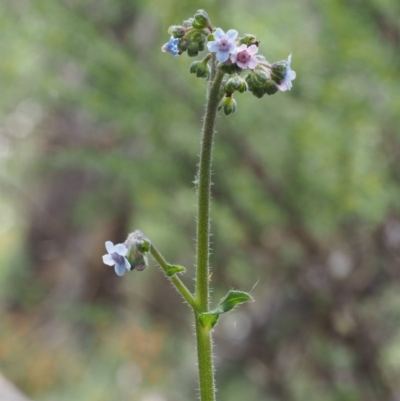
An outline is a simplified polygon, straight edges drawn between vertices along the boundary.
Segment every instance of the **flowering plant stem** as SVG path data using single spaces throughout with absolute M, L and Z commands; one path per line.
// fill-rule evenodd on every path
M 198 202 L 197 225 L 197 252 L 196 275 L 196 288 L 195 292 L 196 308 L 194 312 L 195 316 L 200 392 L 201 401 L 215 401 L 214 373 L 212 355 L 211 332 L 200 325 L 199 316 L 200 313 L 204 313 L 209 311 L 209 269 L 210 209 L 211 187 L 211 177 L 213 142 L 218 105 L 220 100 L 220 90 L 221 84 L 224 74 L 222 71 L 215 72 L 213 67 L 212 79 L 209 84 L 209 90 L 203 126 L 200 158 L 198 178 Z
M 193 296 L 182 281 L 175 275 L 170 278 L 171 282 L 182 296 L 187 303 L 195 310 L 196 306 L 195 300 Z M 164 257 L 160 253 L 156 247 L 152 244 L 150 244 L 150 252 L 165 273 L 168 274 L 168 264 Z

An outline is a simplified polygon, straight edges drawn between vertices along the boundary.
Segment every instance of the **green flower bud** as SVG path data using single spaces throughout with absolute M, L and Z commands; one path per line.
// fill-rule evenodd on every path
M 245 44 L 248 46 L 254 44 L 258 45 L 259 42 L 256 40 L 256 36 L 251 34 L 244 34 L 238 38 L 239 44 L 240 45 Z
M 231 96 L 225 96 L 221 101 L 218 107 L 218 111 L 219 110 L 223 109 L 224 114 L 227 116 L 235 112 L 237 107 L 237 104 L 235 99 Z
M 268 81 L 265 87 L 265 91 L 268 95 L 272 95 L 278 92 L 279 88 L 277 86 L 275 81 L 271 80 L 269 81 Z
M 286 71 L 287 69 L 286 62 L 285 60 L 283 61 L 277 62 L 272 64 L 271 69 L 272 74 L 271 75 L 272 79 L 279 84 L 285 77 Z
M 224 87 L 225 92 L 228 93 L 232 93 L 235 91 L 242 93 L 246 91 L 247 91 L 248 87 L 246 82 L 243 78 L 236 74 L 235 74 L 228 79 Z
M 201 29 L 204 28 L 208 27 L 211 23 L 208 15 L 205 11 L 205 10 L 200 9 L 199 11 L 198 9 L 194 16 L 194 19 L 197 25 L 201 27 Z
M 266 93 L 265 88 L 259 87 L 249 87 L 249 91 L 255 96 L 258 98 L 262 98 L 265 94 Z
M 218 63 L 218 68 L 222 71 L 228 74 L 240 73 L 242 70 L 236 63 L 232 63 L 231 60 L 229 60 L 224 63 Z
M 189 57 L 194 57 L 198 55 L 199 51 L 199 47 L 198 43 L 194 42 L 190 42 L 189 46 L 188 44 L 187 52 Z
M 255 70 L 250 73 L 246 75 L 245 79 L 249 86 L 249 88 L 252 87 L 264 87 L 269 80 L 270 80 L 270 76 L 267 70 L 263 68 L 256 68 Z
M 173 25 L 174 26 L 170 26 L 168 30 L 168 33 L 175 38 L 181 38 L 185 35 L 186 31 L 185 27 L 181 26 L 177 26 Z
M 178 44 L 178 49 L 180 53 L 181 53 L 185 52 L 188 48 L 189 42 L 185 39 L 181 39 Z
M 201 61 L 194 61 L 190 66 L 190 73 L 195 73 L 197 77 L 202 78 L 206 78 L 210 76 L 211 70 L 208 64 L 209 57 L 207 57 Z
M 189 19 L 184 21 L 183 24 L 184 27 L 187 28 L 192 27 L 194 20 L 194 18 L 189 18 Z
M 126 257 L 131 265 L 131 270 L 143 271 L 144 269 L 148 267 L 148 261 L 146 253 L 150 251 L 150 241 L 145 237 L 143 233 L 137 230 L 130 234 L 124 244 L 128 250 Z

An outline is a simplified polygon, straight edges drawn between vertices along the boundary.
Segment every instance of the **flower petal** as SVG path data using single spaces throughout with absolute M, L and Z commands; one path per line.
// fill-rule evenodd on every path
M 237 37 L 238 35 L 238 31 L 234 30 L 235 29 L 231 29 L 227 31 L 226 36 L 230 41 L 234 41 Z
M 251 57 L 247 64 L 247 68 L 252 69 L 253 69 L 257 66 L 258 62 L 257 58 Z
M 109 266 L 113 266 L 115 263 L 116 262 L 112 259 L 111 255 L 107 254 L 105 255 L 103 255 L 102 260 L 103 258 L 103 263 Z
M 258 48 L 256 45 L 252 45 L 248 47 L 247 50 L 248 54 L 253 55 L 257 53 L 259 49 Z
M 111 241 L 107 241 L 106 243 L 105 241 L 105 246 L 108 253 L 111 254 L 113 251 L 114 253 L 114 245 Z
M 224 52 L 218 51 L 216 55 L 217 60 L 220 62 L 224 62 L 228 60 L 229 56 L 229 52 Z
M 237 64 L 240 68 L 245 69 L 247 68 L 247 63 L 242 63 L 244 62 L 237 61 Z
M 236 47 L 235 52 L 236 53 L 238 53 L 248 48 L 247 47 L 245 44 L 243 44 L 238 47 Z
M 296 72 L 292 70 L 290 72 L 290 79 L 293 80 L 296 78 Z
M 237 59 L 237 53 L 234 53 L 230 55 L 230 58 L 233 63 L 236 63 Z
M 123 264 L 116 264 L 115 267 L 115 271 L 118 276 L 123 276 L 126 270 L 125 265 Z
M 114 252 L 115 252 L 122 256 L 126 256 L 128 250 L 124 244 L 117 244 L 114 248 Z
M 211 52 L 217 52 L 219 49 L 218 45 L 216 41 L 211 41 L 207 43 L 208 50 Z
M 214 35 L 213 33 L 215 39 L 217 40 L 221 40 L 225 35 L 224 31 L 220 28 L 217 28 L 214 33 Z
M 125 258 L 125 268 L 130 271 L 131 269 L 131 265 L 129 261 Z

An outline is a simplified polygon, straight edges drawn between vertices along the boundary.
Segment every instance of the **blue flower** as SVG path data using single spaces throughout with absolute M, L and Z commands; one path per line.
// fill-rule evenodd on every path
M 291 81 L 295 79 L 296 75 L 295 71 L 291 71 L 291 61 L 292 55 L 290 54 L 286 62 L 286 69 L 285 74 L 283 80 L 276 86 L 282 91 L 286 91 L 291 89 L 292 85 Z
M 169 52 L 175 56 L 178 56 L 179 54 L 178 46 L 179 40 L 178 38 L 174 38 L 172 35 L 168 43 L 164 44 L 161 49 L 164 52 Z
M 126 270 L 130 270 L 131 265 L 125 256 L 127 255 L 128 251 L 125 245 L 121 244 L 114 245 L 110 240 L 104 243 L 108 253 L 109 254 L 103 255 L 103 263 L 110 266 L 115 266 L 115 271 L 118 276 L 123 276 Z
M 226 62 L 229 58 L 229 54 L 235 50 L 236 46 L 235 42 L 238 35 L 237 31 L 233 29 L 229 30 L 225 35 L 224 31 L 220 28 L 217 28 L 214 33 L 215 41 L 211 41 L 207 43 L 208 50 L 213 53 L 216 53 L 216 57 L 219 62 Z

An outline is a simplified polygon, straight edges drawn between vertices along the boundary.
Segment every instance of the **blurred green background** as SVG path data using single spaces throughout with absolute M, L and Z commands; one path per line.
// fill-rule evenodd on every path
M 231 288 L 251 291 L 257 302 L 240 307 L 220 320 L 214 335 L 219 401 L 394 401 L 400 398 L 400 78 L 400 3 L 396 0 L 234 0 L 228 1 L 4 0 L 0 1 L 0 372 L 36 401 L 174 401 L 195 400 L 197 387 L 195 351 L 191 314 L 156 266 L 118 278 L 101 260 L 105 241 L 123 242 L 130 231 L 143 230 L 170 261 L 189 268 L 183 279 L 192 289 L 193 279 L 196 196 L 193 183 L 196 172 L 206 82 L 187 73 L 192 59 L 161 53 L 160 48 L 169 38 L 167 28 L 192 16 L 199 7 L 207 9 L 214 26 L 257 35 L 261 52 L 272 62 L 293 54 L 292 68 L 297 74 L 292 91 L 258 99 L 249 94 L 237 95 L 238 113 L 218 119 L 213 180 L 213 304 Z

